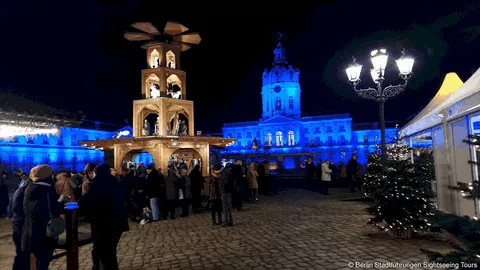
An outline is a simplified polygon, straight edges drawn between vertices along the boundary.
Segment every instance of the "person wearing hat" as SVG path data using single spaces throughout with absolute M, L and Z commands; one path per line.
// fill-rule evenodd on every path
M 36 270 L 47 270 L 51 261 L 54 250 L 58 240 L 57 236 L 65 230 L 65 223 L 58 222 L 60 214 L 64 206 L 63 201 L 63 196 L 58 196 L 55 190 L 53 179 L 53 168 L 47 165 L 41 165 L 31 169 L 30 176 L 32 183 L 27 185 L 24 196 L 24 203 L 23 207 L 24 213 L 24 221 L 22 233 L 22 249 L 24 252 L 34 254 L 36 261 Z M 52 232 L 47 236 L 47 231 Z

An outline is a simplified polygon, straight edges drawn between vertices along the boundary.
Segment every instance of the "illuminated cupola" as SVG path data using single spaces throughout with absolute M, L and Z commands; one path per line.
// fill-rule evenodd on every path
M 265 119 L 278 114 L 297 118 L 301 116 L 300 95 L 301 91 L 299 83 L 299 79 L 300 73 L 299 69 L 295 69 L 292 65 L 287 64 L 285 49 L 280 42 L 279 42 L 273 52 L 274 54 L 274 59 L 271 70 L 266 69 L 263 74 L 262 83 L 263 81 L 262 92 L 263 113 L 261 118 Z

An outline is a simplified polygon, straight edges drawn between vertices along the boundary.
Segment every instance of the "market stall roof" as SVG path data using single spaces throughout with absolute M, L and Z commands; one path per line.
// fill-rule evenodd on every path
M 0 124 L 6 124 L 36 126 L 43 126 L 60 125 L 64 126 L 79 125 L 82 121 L 82 115 L 78 113 L 71 113 L 50 107 L 33 100 L 25 98 L 8 91 L 0 91 Z
M 113 149 L 115 145 L 124 145 L 128 146 L 137 145 L 141 146 L 142 145 L 152 143 L 169 143 L 175 146 L 179 143 L 185 142 L 194 143 L 207 143 L 212 146 L 220 147 L 224 147 L 232 144 L 237 140 L 233 138 L 228 138 L 205 136 L 146 136 L 144 137 L 139 137 L 119 138 L 99 140 L 89 141 L 80 141 L 79 144 L 90 148 L 94 148 Z
M 416 133 L 436 125 L 436 122 L 431 122 L 429 116 L 435 113 L 437 113 L 446 108 L 446 103 L 454 94 L 458 93 L 464 84 L 457 74 L 453 72 L 446 74 L 446 75 L 440 88 L 436 94 L 433 98 L 422 111 L 403 127 L 400 133 L 402 137 L 408 136 Z M 469 83 L 467 81 L 465 84 Z

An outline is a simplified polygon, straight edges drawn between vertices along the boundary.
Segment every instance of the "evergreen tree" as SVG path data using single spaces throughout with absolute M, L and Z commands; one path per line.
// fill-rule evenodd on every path
M 434 207 L 432 202 L 433 194 L 431 183 L 433 177 L 431 168 L 433 165 L 430 158 L 421 158 L 413 164 L 405 158 L 409 150 L 406 145 L 396 144 L 388 149 L 388 160 L 385 161 L 385 168 L 382 172 L 381 157 L 375 153 L 370 156 L 367 165 L 367 172 L 364 177 L 366 195 L 374 200 L 371 206 L 367 209 L 373 216 L 368 223 L 376 226 L 385 231 L 393 231 L 396 236 L 409 238 L 411 232 L 418 230 L 429 230 L 431 226 L 429 220 L 433 215 L 433 211 Z

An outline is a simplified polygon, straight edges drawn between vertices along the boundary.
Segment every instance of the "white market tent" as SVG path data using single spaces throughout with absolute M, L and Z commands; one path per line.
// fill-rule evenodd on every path
M 456 73 L 452 72 L 446 75 L 440 88 L 437 92 L 433 99 L 429 102 L 423 110 L 401 129 L 401 137 L 409 136 L 416 133 L 424 130 L 437 124 L 428 121 L 430 115 L 440 112 L 444 106 L 446 99 L 450 97 L 454 93 L 464 84 L 463 82 Z
M 447 74 L 438 92 L 428 105 L 413 119 L 401 129 L 400 134 L 403 139 L 412 142 L 416 140 L 416 136 L 426 138 L 431 138 L 435 164 L 435 168 L 437 203 L 440 210 L 460 215 L 479 216 L 479 202 L 465 199 L 457 192 L 452 192 L 448 186 L 456 186 L 458 182 L 468 183 L 479 176 L 478 168 L 468 163 L 469 160 L 478 160 L 480 153 L 474 148 L 463 142 L 469 134 L 480 134 L 480 68 L 464 83 L 463 84 L 457 74 L 453 73 Z

